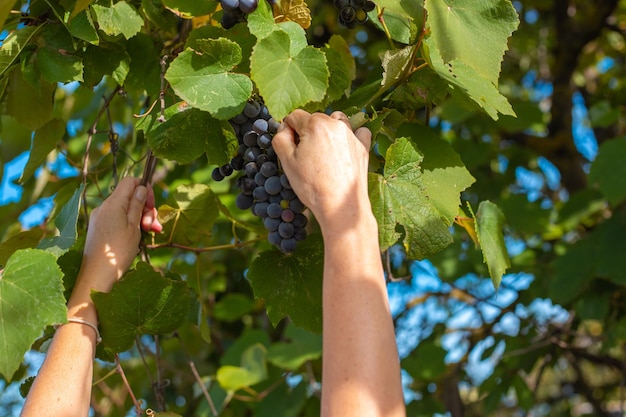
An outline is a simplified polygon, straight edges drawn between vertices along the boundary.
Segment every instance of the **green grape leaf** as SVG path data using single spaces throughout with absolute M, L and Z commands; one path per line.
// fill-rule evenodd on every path
M 166 122 L 156 122 L 150 130 L 146 132 L 146 137 L 155 155 L 164 159 L 174 160 L 183 164 L 190 163 L 205 152 L 211 164 L 223 164 L 229 161 L 237 149 L 237 143 L 232 129 L 223 122 L 215 119 L 208 113 L 200 110 L 182 107 L 184 110 L 170 116 L 166 113 Z M 175 104 L 174 108 L 181 107 Z
M 297 327 L 290 322 L 285 330 L 284 337 L 288 340 L 283 342 L 279 342 L 272 344 L 268 350 L 267 357 L 268 362 L 272 363 L 282 369 L 293 371 L 297 371 L 305 362 L 320 358 L 322 353 L 322 339 L 321 335 L 309 332 Z
M 351 82 L 349 70 L 346 66 L 346 62 L 340 52 L 329 47 L 325 47 L 321 49 L 325 54 L 330 75 L 329 78 L 329 85 L 325 96 L 322 102 L 311 102 L 306 105 L 305 109 L 312 112 L 325 110 L 329 104 L 340 98 L 345 94 L 350 91 Z
M 286 22 L 294 25 L 280 24 L 284 28 L 295 28 L 291 30 L 277 30 L 260 40 L 254 48 L 250 59 L 251 75 L 270 112 L 276 120 L 280 120 L 292 111 L 312 101 L 320 101 L 324 98 L 328 85 L 329 71 L 327 67 L 324 53 L 318 49 L 306 45 L 306 38 L 304 32 L 298 25 L 292 22 Z
M 61 141 L 65 133 L 65 123 L 58 119 L 53 119 L 35 132 L 33 139 L 28 161 L 19 180 L 20 183 L 23 183 L 32 177 L 35 172 L 45 161 L 50 152 L 56 148 L 57 143 Z
M 274 23 L 274 17 L 269 2 L 264 2 L 260 1 L 256 10 L 248 15 L 247 19 L 248 23 L 247 25 L 250 33 L 260 40 L 266 37 L 279 27 Z
M 144 23 L 143 19 L 131 5 L 124 1 L 120 1 L 109 7 L 103 6 L 95 3 L 91 6 L 95 14 L 100 29 L 108 35 L 116 36 L 121 34 L 127 39 L 129 39 L 138 33 L 141 29 Z
M 388 31 L 392 39 L 400 43 L 409 44 L 413 43 L 422 26 L 424 11 L 422 1 L 377 0 L 376 4 L 382 13 L 385 26 L 384 28 L 378 18 L 378 14 L 379 10 L 375 9 L 368 13 L 369 20 L 378 28 L 384 31 Z
M 448 94 L 448 83 L 433 71 L 430 67 L 426 67 L 412 74 L 406 82 L 402 83 L 395 88 L 390 96 L 390 101 L 399 108 L 419 109 L 425 106 L 438 105 L 442 103 Z
M 459 62 L 472 69 L 483 79 L 497 87 L 503 55 L 507 48 L 507 40 L 517 28 L 519 24 L 518 14 L 509 0 L 429 0 L 424 3 L 427 11 L 427 23 L 430 28 L 430 36 L 431 46 L 437 47 L 444 64 Z M 453 64 L 452 71 L 456 73 L 457 67 Z
M 37 26 L 25 26 L 17 30 L 10 32 L 3 41 L 0 47 L 0 79 L 4 76 L 10 67 L 17 62 L 18 58 L 26 46 L 30 44 L 32 40 L 34 40 L 39 31 L 43 29 L 46 26 L 44 24 Z
M 213 225 L 219 215 L 218 198 L 209 187 L 203 184 L 184 184 L 177 187 L 170 195 L 166 203 L 158 208 L 158 218 L 164 229 L 158 238 L 165 238 L 169 242 L 185 245 L 198 245 L 210 238 Z
M 246 75 L 230 72 L 242 59 L 241 47 L 232 41 L 224 38 L 196 40 L 199 50 L 186 49 L 170 65 L 165 76 L 177 95 L 194 107 L 205 110 L 218 119 L 225 120 L 237 115 L 242 109 L 252 92 L 252 82 Z
M 515 113 L 507 99 L 500 94 L 496 85 L 485 78 L 478 72 L 461 60 L 457 59 L 447 62 L 443 61 L 435 44 L 433 42 L 431 37 L 424 41 L 424 46 L 428 52 L 429 63 L 431 67 L 438 75 L 449 83 L 452 94 L 465 95 L 484 110 L 492 119 L 498 120 L 498 112 L 505 115 L 515 116 Z
M 10 0 L 6 0 L 0 4 L 0 31 L 2 31 L 5 21 L 9 15 L 11 10 L 16 3 L 20 4 L 16 0 L 12 1 Z
M 289 317 L 295 325 L 316 333 L 321 333 L 322 327 L 322 286 L 323 264 L 323 243 L 320 234 L 314 234 L 298 244 L 296 251 L 290 255 L 285 255 L 277 250 L 271 250 L 263 252 L 251 263 L 247 276 L 250 281 L 256 298 L 264 300 L 270 321 L 275 325 L 284 317 Z
M 59 233 L 58 236 L 43 239 L 38 246 L 39 249 L 46 249 L 58 257 L 69 250 L 75 244 L 77 237 L 77 225 L 81 201 L 81 197 L 84 187 L 83 183 L 75 191 L 70 199 L 59 212 L 55 220 L 55 225 Z
M 288 383 L 282 383 L 268 394 L 260 403 L 254 414 L 255 417 L 296 417 L 303 416 L 302 411 L 304 404 L 309 396 L 308 383 L 303 381 L 294 387 Z M 316 415 L 321 415 L 319 410 Z
M 258 343 L 247 348 L 243 353 L 241 357 L 241 366 L 224 365 L 217 370 L 216 378 L 221 387 L 228 391 L 236 391 L 241 388 L 248 387 L 263 381 L 267 378 L 266 353 L 267 355 L 266 347 Z
M 68 28 L 71 35 L 94 45 L 98 45 L 99 41 L 99 37 L 91 15 L 87 10 L 81 10 L 69 23 Z
M 626 147 L 626 137 L 603 142 L 599 149 L 597 157 L 592 163 L 589 178 L 590 183 L 597 187 L 612 205 L 616 206 L 626 198 L 626 187 L 624 184 L 624 178 L 626 178 Z
M 503 274 L 511 266 L 503 236 L 504 216 L 501 210 L 493 203 L 489 201 L 482 201 L 475 216 L 477 237 L 483 254 L 483 258 L 488 267 L 489 273 L 495 288 L 498 288 Z
M 404 236 L 403 243 L 410 259 L 422 259 L 443 249 L 452 242 L 452 237 L 448 229 L 449 224 L 445 216 L 441 214 L 431 200 L 431 196 L 427 194 L 427 188 L 424 183 L 425 179 L 420 169 L 423 157 L 414 144 L 406 138 L 402 137 L 389 147 L 386 153 L 386 163 L 383 175 L 375 173 L 369 173 L 369 192 L 373 211 L 379 226 L 379 240 L 381 249 L 385 250 L 398 241 L 402 235 L 397 227 L 404 228 Z
M 85 84 L 92 86 L 99 84 L 104 75 L 110 75 L 118 84 L 123 85 L 128 74 L 130 63 L 130 59 L 124 47 L 116 43 L 101 42 L 99 46 L 89 44 L 85 50 L 83 63 L 84 65 L 84 78 Z
M 53 99 L 55 88 L 55 84 L 48 83 L 44 81 L 36 88 L 26 81 L 22 75 L 22 71 L 12 71 L 10 78 L 5 101 L 6 109 L 6 114 L 13 116 L 19 123 L 33 131 L 39 129 L 51 120 L 53 116 Z
M 176 15 L 185 19 L 190 19 L 197 16 L 202 16 L 210 13 L 214 11 L 216 7 L 216 2 L 209 0 L 196 0 L 192 1 L 186 0 L 163 0 L 163 4 L 167 10 L 168 9 L 175 13 Z
M 174 280 L 164 277 L 149 265 L 145 263 L 138 263 L 135 269 L 126 274 L 121 280 L 114 284 L 109 293 L 97 292 L 92 292 L 92 297 L 97 309 L 104 346 L 115 352 L 122 352 L 132 347 L 136 336 L 144 334 L 163 334 L 173 332 L 184 322 L 189 313 L 193 296 L 186 283 L 181 280 Z
M 0 373 L 9 381 L 22 362 L 24 355 L 36 339 L 41 336 L 45 326 L 66 322 L 67 311 L 63 294 L 62 275 L 56 263 L 56 258 L 50 253 L 34 249 L 16 251 L 9 259 L 4 269 L 0 273 Z
M 333 35 L 329 40 L 327 45 L 327 49 L 331 49 L 339 53 L 344 63 L 343 67 L 347 70 L 348 77 L 351 82 L 356 78 L 356 63 L 349 46 L 343 37 L 338 35 Z
M 460 157 L 449 143 L 438 138 L 433 130 L 419 124 L 404 124 L 398 130 L 398 136 L 410 137 L 424 157 L 420 165 L 422 173 L 422 182 L 425 192 L 431 203 L 446 221 L 446 225 L 450 226 L 458 213 L 460 204 L 460 193 L 473 184 L 475 180 L 463 163 Z
M 47 25 L 40 33 L 37 37 L 37 42 L 38 46 L 36 63 L 44 79 L 52 83 L 78 81 L 83 81 L 83 65 L 82 60 L 75 49 L 72 37 L 67 31 L 65 27 L 58 25 Z
M 43 230 L 40 228 L 36 228 L 25 231 L 21 231 L 0 244 L 0 269 L 5 266 L 7 261 L 12 254 L 18 250 L 36 247 L 43 235 Z
M 383 53 L 381 57 L 382 65 L 384 71 L 381 83 L 382 87 L 387 87 L 397 82 L 405 71 L 409 62 L 409 58 L 412 52 L 413 48 L 412 46 L 408 46 L 401 49 L 388 50 Z

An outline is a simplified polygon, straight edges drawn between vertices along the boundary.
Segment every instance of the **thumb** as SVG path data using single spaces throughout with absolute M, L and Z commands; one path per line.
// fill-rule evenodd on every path
M 139 225 L 143 211 L 144 206 L 146 202 L 148 189 L 144 186 L 140 185 L 136 187 L 133 196 L 130 201 L 128 211 L 127 213 L 128 223 L 132 225 Z
M 369 129 L 365 127 L 361 127 L 354 132 L 355 135 L 364 146 L 368 152 L 369 152 L 371 144 L 371 139 L 372 135 L 370 130 Z
M 296 134 L 294 130 L 287 124 L 284 121 L 280 126 L 277 133 L 275 135 L 272 140 L 272 146 L 281 161 L 285 162 L 284 161 L 292 158 L 294 152 L 296 147 Z

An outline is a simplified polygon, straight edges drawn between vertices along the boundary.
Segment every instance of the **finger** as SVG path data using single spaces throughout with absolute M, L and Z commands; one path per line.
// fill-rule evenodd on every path
M 350 122 L 348 118 L 343 112 L 339 111 L 335 111 L 329 116 L 332 118 L 343 122 L 352 130 Z
M 145 207 L 141 221 L 142 229 L 147 232 L 155 232 L 159 233 L 164 229 L 158 220 L 158 211 L 154 208 L 149 208 Z
M 284 161 L 291 158 L 295 150 L 296 144 L 296 133 L 287 123 L 283 123 L 275 135 L 272 140 L 272 146 L 281 161 L 285 162 Z
M 130 200 L 128 209 L 127 214 L 127 220 L 130 225 L 139 225 L 140 223 L 145 204 L 148 196 L 148 190 L 145 186 L 137 185 L 134 194 Z
M 139 179 L 132 177 L 126 177 L 121 180 L 107 200 L 113 203 L 120 204 L 124 210 L 128 210 L 130 201 L 136 188 L 139 183 Z
M 300 109 L 296 109 L 283 119 L 283 123 L 286 124 L 294 130 L 297 135 L 301 133 L 306 123 L 308 122 L 312 115 L 305 111 Z
M 355 135 L 368 151 L 370 150 L 371 143 L 371 139 L 372 135 L 370 130 L 369 129 L 365 127 L 361 127 L 354 132 Z

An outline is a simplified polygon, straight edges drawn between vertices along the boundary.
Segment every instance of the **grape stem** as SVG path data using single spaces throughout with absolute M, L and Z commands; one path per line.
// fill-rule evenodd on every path
M 189 251 L 193 252 L 197 254 L 204 252 L 226 249 L 238 249 L 242 247 L 247 246 L 256 242 L 263 240 L 264 236 L 247 241 L 243 242 L 240 241 L 235 243 L 229 244 L 218 245 L 205 247 L 194 247 L 173 243 L 151 244 L 145 246 L 149 249 L 172 248 L 180 249 Z

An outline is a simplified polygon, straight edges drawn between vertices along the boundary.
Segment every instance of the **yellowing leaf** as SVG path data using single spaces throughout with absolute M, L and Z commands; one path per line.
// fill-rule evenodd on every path
M 272 5 L 275 18 L 274 18 L 277 23 L 288 21 L 292 21 L 298 23 L 302 28 L 307 29 L 310 27 L 311 21 L 311 13 L 304 0 L 280 0 L 280 6 L 277 2 Z

